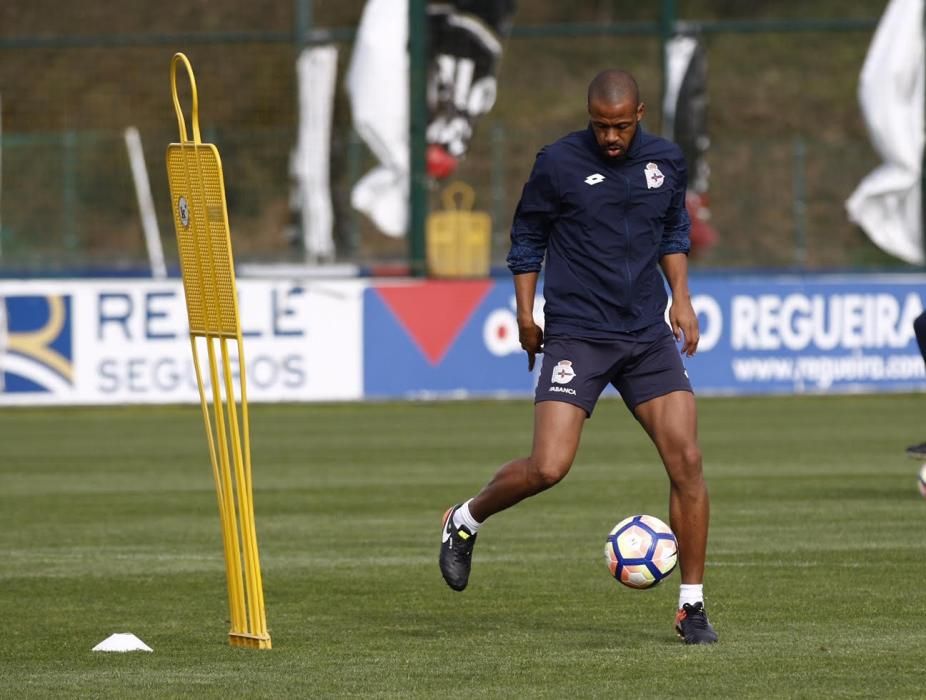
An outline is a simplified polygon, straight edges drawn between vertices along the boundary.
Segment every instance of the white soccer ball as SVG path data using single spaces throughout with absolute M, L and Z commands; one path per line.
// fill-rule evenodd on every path
M 646 515 L 634 515 L 623 520 L 612 529 L 607 538 L 604 550 L 606 562 L 613 577 L 622 584 L 635 589 L 645 589 L 654 586 L 670 575 L 676 566 L 678 557 L 678 547 L 676 538 L 669 526 L 654 516 Z
M 926 499 L 926 464 L 923 464 L 919 471 L 918 476 L 918 486 L 920 494 Z

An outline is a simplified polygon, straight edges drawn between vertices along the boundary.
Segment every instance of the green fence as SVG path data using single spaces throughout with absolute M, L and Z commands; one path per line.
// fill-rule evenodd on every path
M 167 0 L 146 25 L 141 3 L 128 3 L 105 33 L 66 12 L 30 25 L 21 14 L 0 25 L 0 97 L 3 101 L 0 274 L 32 274 L 78 267 L 144 268 L 147 256 L 122 129 L 139 127 L 168 263 L 175 260 L 163 151 L 176 138 L 166 68 L 175 49 L 189 53 L 199 78 L 204 139 L 216 142 L 223 156 L 233 237 L 239 261 L 295 262 L 304 260 L 290 208 L 289 156 L 296 140 L 295 59 L 303 44 L 334 42 L 340 50 L 331 168 L 337 260 L 365 266 L 408 263 L 411 241 L 385 237 L 349 205 L 351 186 L 375 161 L 353 131 L 342 79 L 350 58 L 350 40 L 363 3 L 357 0 L 331 5 L 300 0 L 281 9 L 281 3 L 227 3 L 226 15 L 184 22 L 170 18 L 183 5 Z M 584 91 L 589 77 L 603 66 L 625 66 L 638 75 L 649 110 L 645 126 L 660 128 L 661 40 L 672 28 L 697 26 L 706 41 L 710 63 L 712 221 L 720 235 L 720 244 L 692 264 L 712 268 L 792 268 L 899 267 L 901 263 L 880 253 L 845 216 L 844 201 L 865 174 L 878 164 L 861 121 L 855 92 L 857 79 L 882 3 L 825 1 L 801 3 L 620 2 L 522 3 L 511 38 L 505 43 L 497 105 L 482 121 L 457 175 L 477 189 L 477 207 L 493 215 L 493 262 L 503 264 L 511 215 L 537 149 L 561 134 L 584 126 Z M 425 209 L 438 207 L 440 184 L 419 179 Z

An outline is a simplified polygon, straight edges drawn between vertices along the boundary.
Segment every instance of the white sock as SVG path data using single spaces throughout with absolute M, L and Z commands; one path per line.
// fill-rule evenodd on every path
M 703 602 L 703 584 L 681 584 L 680 587 L 678 608 L 681 609 L 684 604 L 694 604 L 698 602 Z
M 482 524 L 474 518 L 470 512 L 469 505 L 473 499 L 470 499 L 454 512 L 453 523 L 455 527 L 465 526 L 471 533 L 476 534 Z

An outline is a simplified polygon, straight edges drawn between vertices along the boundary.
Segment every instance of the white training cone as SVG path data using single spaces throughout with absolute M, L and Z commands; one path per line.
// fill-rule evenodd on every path
M 118 652 L 141 651 L 153 652 L 154 651 L 141 640 L 133 634 L 129 633 L 115 633 L 110 636 L 95 646 L 91 651 Z

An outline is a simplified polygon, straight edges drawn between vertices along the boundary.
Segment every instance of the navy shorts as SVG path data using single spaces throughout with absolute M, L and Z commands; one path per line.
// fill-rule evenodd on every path
M 557 337 L 545 339 L 543 360 L 535 395 L 535 403 L 550 400 L 564 401 L 583 408 L 590 417 L 597 401 L 608 384 L 615 386 L 631 413 L 640 403 L 676 391 L 693 391 L 681 358 L 680 352 L 670 328 L 667 324 L 661 322 L 637 332 L 624 334 L 620 339 L 604 341 Z

